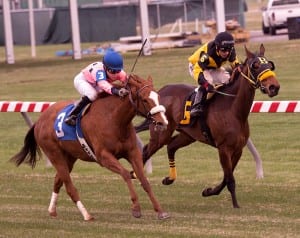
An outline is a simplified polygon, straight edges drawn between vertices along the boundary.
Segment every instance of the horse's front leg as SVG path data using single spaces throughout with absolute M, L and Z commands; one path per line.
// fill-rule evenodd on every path
M 202 196 L 206 197 L 209 196 L 215 195 L 219 195 L 222 190 L 223 190 L 226 185 L 226 182 L 225 177 L 224 177 L 221 183 L 213 188 L 209 187 L 204 189 L 202 192 Z
M 100 165 L 108 169 L 113 172 L 118 174 L 123 178 L 126 183 L 129 190 L 132 203 L 132 215 L 137 218 L 141 218 L 141 208 L 139 203 L 137 194 L 135 191 L 133 184 L 131 180 L 131 175 L 129 171 L 125 169 L 117 159 L 109 152 L 105 150 L 103 150 L 97 158 L 101 158 L 99 161 Z
M 154 209 L 157 213 L 159 219 L 164 219 L 169 218 L 169 217 L 168 213 L 164 212 L 154 194 L 149 182 L 144 173 L 142 160 L 141 155 L 138 150 L 137 148 L 135 149 L 130 151 L 128 160 L 131 164 L 135 173 L 141 184 L 141 185 L 145 191 L 148 195 L 152 203 Z
M 234 164 L 232 164 L 232 153 L 225 149 L 220 149 L 219 147 L 219 154 L 220 162 L 222 166 L 224 174 L 223 180 L 220 184 L 213 188 L 207 188 L 203 190 L 202 195 L 206 197 L 206 196 L 219 195 L 220 193 L 224 188 L 226 186 L 231 194 L 233 206 L 235 208 L 239 208 L 239 207 L 236 196 L 235 187 L 235 179 L 233 173 L 233 171 L 238 161 L 234 160 L 233 161 Z

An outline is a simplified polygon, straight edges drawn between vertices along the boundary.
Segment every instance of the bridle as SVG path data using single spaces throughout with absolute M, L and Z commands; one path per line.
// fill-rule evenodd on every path
M 141 87 L 142 88 L 137 89 L 136 94 L 136 99 L 133 98 L 133 94 L 132 89 L 130 86 L 129 78 L 133 76 L 130 75 L 127 79 L 125 86 L 125 87 L 129 92 L 129 99 L 131 103 L 135 109 L 137 115 L 140 115 L 144 117 L 149 119 L 150 118 L 154 123 L 153 115 L 163 112 L 164 114 L 166 110 L 164 106 L 163 105 L 159 105 L 152 108 L 148 112 L 146 104 L 141 96 L 141 92 L 145 89 L 149 87 L 152 87 L 152 84 L 146 84 Z M 145 113 L 140 110 L 139 109 L 140 103 L 141 103 L 144 110 L 142 110 L 148 113 Z
M 265 57 L 261 56 L 256 56 L 255 58 L 249 59 L 246 60 L 245 65 L 241 66 L 241 65 L 237 66 L 234 70 L 232 77 L 236 77 L 235 72 L 238 71 L 243 77 L 243 78 L 247 79 L 251 86 L 255 89 L 260 88 L 260 89 L 264 94 L 266 89 L 261 83 L 261 81 L 271 76 L 275 77 L 275 73 L 272 71 L 275 69 L 275 65 L 272 61 L 268 61 Z M 215 93 L 221 94 L 227 96 L 234 97 L 237 95 L 225 93 L 217 90 L 215 90 Z M 246 65 L 247 69 L 247 72 L 245 73 L 244 74 L 243 69 Z M 247 62 L 250 61 L 249 63 Z
M 275 77 L 275 73 L 273 71 L 275 68 L 274 64 L 272 61 L 268 61 L 265 57 L 261 56 L 257 56 L 251 60 L 251 59 L 246 61 L 251 61 L 246 65 L 247 67 L 247 74 L 246 74 L 241 70 L 239 70 L 240 74 L 246 79 L 249 81 L 250 85 L 252 85 L 254 89 L 260 88 L 262 92 L 265 92 L 265 88 L 261 83 L 263 80 L 271 76 Z

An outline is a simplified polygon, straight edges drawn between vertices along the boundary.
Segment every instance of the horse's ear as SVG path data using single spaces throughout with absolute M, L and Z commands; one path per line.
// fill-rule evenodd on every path
M 246 54 L 247 58 L 253 58 L 254 56 L 254 54 L 249 51 L 246 46 L 245 44 L 244 47 Z
M 260 47 L 260 55 L 263 56 L 264 56 L 265 50 L 265 48 L 263 44 L 261 44 Z
M 147 80 L 151 82 L 152 84 L 153 80 L 152 77 L 149 75 Z

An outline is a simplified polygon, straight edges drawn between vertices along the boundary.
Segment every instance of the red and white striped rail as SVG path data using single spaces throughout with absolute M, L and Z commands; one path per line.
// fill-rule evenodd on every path
M 288 113 L 300 112 L 300 101 L 254 101 L 251 108 L 251 112 L 256 113 L 260 113 L 264 112 L 271 113 L 275 113 L 279 112 Z M 0 112 L 42 112 L 45 110 L 55 102 L 36 102 L 14 101 L 0 101 Z
M 288 113 L 300 112 L 300 101 L 254 101 L 251 108 L 251 112 L 256 113 L 266 112 L 269 113 L 275 113 L 279 112 Z
M 0 101 L 0 112 L 42 112 L 45 110 L 55 102 L 35 102 L 17 101 Z

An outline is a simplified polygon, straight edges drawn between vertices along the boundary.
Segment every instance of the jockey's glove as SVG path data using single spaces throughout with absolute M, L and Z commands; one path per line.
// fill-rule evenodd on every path
M 117 89 L 119 88 L 112 87 L 111 89 L 111 93 L 114 95 L 118 96 L 123 97 L 129 94 L 129 91 L 127 89 L 123 88 Z
M 129 91 L 128 90 L 124 88 L 120 88 L 119 92 L 119 96 L 122 97 L 123 97 L 129 94 Z

